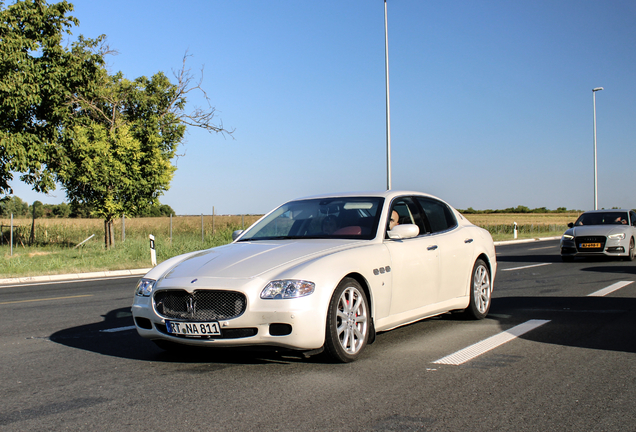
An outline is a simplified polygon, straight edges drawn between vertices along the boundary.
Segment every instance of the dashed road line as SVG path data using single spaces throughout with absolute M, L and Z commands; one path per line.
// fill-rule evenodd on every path
M 519 267 L 502 269 L 500 270 L 504 271 L 508 271 L 519 270 L 537 267 L 550 265 L 553 263 L 539 263 L 541 264 L 536 264 Z
M 482 341 L 433 362 L 434 364 L 456 365 L 460 365 L 469 361 L 522 335 L 538 327 L 550 322 L 550 320 L 530 320 L 508 330 L 488 338 Z
M 131 330 L 136 328 L 134 325 L 132 326 L 130 326 L 115 328 L 100 330 L 100 332 L 111 333 L 126 331 Z
M 49 301 L 56 300 L 69 299 L 87 297 L 94 296 L 92 295 L 78 295 L 74 296 L 58 297 L 52 298 L 34 299 L 28 300 L 12 301 L 4 302 L 0 302 L 0 305 L 12 304 L 23 303 L 34 302 Z
M 588 296 L 593 297 L 602 297 L 615 291 L 633 283 L 635 282 L 633 281 L 620 281 L 618 282 L 613 284 L 607 287 L 597 291 L 590 294 L 588 294 Z
M 527 250 L 531 251 L 538 250 L 551 249 L 558 248 L 558 246 L 556 245 L 552 246 L 544 247 L 535 248 L 531 248 Z

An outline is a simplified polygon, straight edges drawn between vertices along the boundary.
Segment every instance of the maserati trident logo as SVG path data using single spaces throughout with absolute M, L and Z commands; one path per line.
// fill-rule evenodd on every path
M 193 298 L 191 297 L 189 297 L 186 301 L 186 306 L 187 312 L 193 319 L 196 311 L 196 304 Z

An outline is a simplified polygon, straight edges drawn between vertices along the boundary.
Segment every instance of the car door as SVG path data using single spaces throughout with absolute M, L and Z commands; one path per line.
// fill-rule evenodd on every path
M 430 237 L 438 247 L 440 272 L 440 285 L 436 295 L 437 302 L 441 302 L 466 295 L 473 264 L 472 262 L 474 246 L 470 228 L 458 225 L 455 215 L 448 205 L 441 201 L 428 197 L 417 197 L 417 201 L 420 205 L 432 232 Z
M 391 256 L 392 296 L 390 311 L 391 315 L 404 314 L 408 316 L 408 312 L 435 302 L 436 294 L 439 284 L 439 252 L 434 240 L 427 235 L 427 229 L 421 216 L 420 209 L 412 197 L 401 197 L 394 200 L 389 210 L 389 220 L 392 210 L 398 211 L 400 224 L 410 223 L 418 225 L 420 229 L 420 235 L 414 238 L 399 240 L 385 239 L 385 244 Z

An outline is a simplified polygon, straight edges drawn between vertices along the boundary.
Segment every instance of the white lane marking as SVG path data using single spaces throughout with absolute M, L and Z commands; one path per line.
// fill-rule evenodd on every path
M 0 306 L 1 305 L 11 304 L 37 302 L 48 301 L 68 299 L 80 298 L 92 296 L 94 295 L 77 295 L 75 296 L 56 297 L 54 298 L 42 298 L 26 300 L 14 301 L 0 302 Z
M 633 283 L 635 282 L 633 281 L 620 281 L 600 290 L 597 291 L 587 295 L 589 296 L 596 297 L 600 297 L 604 296 L 624 287 Z
M 537 267 L 550 265 L 553 263 L 540 263 L 542 264 L 537 264 L 519 267 L 502 269 L 500 270 L 504 271 L 508 271 L 519 270 L 524 269 Z
M 131 326 L 116 328 L 100 330 L 100 332 L 112 333 L 117 332 L 125 331 L 135 329 L 135 325 Z
M 527 249 L 531 251 L 537 250 L 541 250 L 548 249 L 558 248 L 558 247 L 556 244 L 555 246 L 543 247 L 537 248 L 533 248 Z
M 440 359 L 434 362 L 436 364 L 460 365 L 473 359 L 530 331 L 551 321 L 549 320 L 530 320 L 491 337 Z

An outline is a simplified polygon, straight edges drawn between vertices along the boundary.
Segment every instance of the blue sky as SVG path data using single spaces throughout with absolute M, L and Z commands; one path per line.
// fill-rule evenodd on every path
M 518 206 L 579 209 L 593 208 L 593 87 L 606 88 L 597 94 L 598 191 L 599 207 L 636 207 L 632 184 L 636 157 L 636 2 L 631 0 L 455 1 L 388 0 L 392 165 L 392 188 L 429 192 L 458 208 L 493 209 Z M 179 67 L 186 50 L 191 56 L 187 63 L 195 73 L 204 65 L 203 85 L 226 129 L 235 129 L 234 139 L 190 129 L 182 146 L 172 187 L 160 200 L 182 214 L 225 214 L 262 213 L 287 200 L 316 193 L 386 189 L 386 160 L 384 46 L 384 4 L 382 0 L 194 0 L 177 2 L 172 0 L 76 0 L 74 15 L 81 21 L 74 33 L 93 38 L 106 33 L 110 46 L 120 53 L 107 59 L 112 72 L 121 71 L 130 79 L 163 71 L 169 76 Z M 15 194 L 29 202 L 59 203 L 66 197 L 61 189 L 45 197 L 14 181 Z M 192 106 L 202 104 L 201 98 L 192 98 Z

